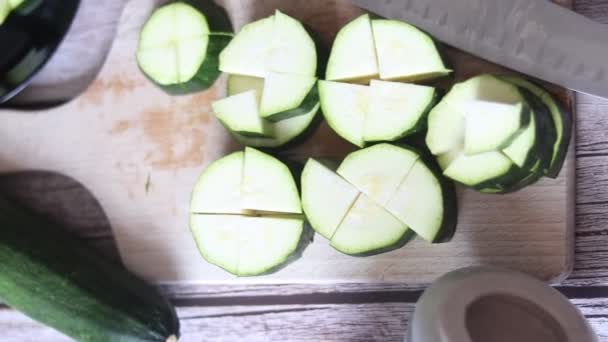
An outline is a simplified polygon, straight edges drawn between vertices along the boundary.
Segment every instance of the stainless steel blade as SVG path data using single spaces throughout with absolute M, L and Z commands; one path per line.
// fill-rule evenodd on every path
M 352 0 L 356 5 L 387 18 L 404 20 L 425 30 L 443 42 L 491 61 L 556 84 L 578 91 L 608 98 L 608 26 L 595 22 L 546 0 Z

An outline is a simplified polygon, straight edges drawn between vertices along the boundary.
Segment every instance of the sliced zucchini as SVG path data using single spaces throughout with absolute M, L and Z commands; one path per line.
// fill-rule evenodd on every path
M 452 71 L 446 68 L 433 40 L 430 36 L 415 27 L 404 22 L 395 20 L 375 19 L 371 24 L 377 53 L 379 73 L 379 77 L 384 80 L 419 81 L 445 76 Z
M 552 148 L 551 160 L 545 169 L 546 176 L 555 178 L 559 175 L 566 157 L 572 133 L 573 125 L 572 115 L 564 109 L 554 97 L 550 93 L 533 83 L 520 77 L 514 76 L 502 76 L 503 79 L 527 90 L 541 101 L 546 107 L 548 111 L 547 119 L 551 122 L 547 128 L 548 132 L 552 128 L 555 133 L 554 137 L 548 137 L 552 140 L 547 142 Z
M 380 205 L 386 205 L 392 197 L 401 183 L 406 177 L 419 156 L 418 154 L 407 149 L 388 144 L 378 144 L 371 147 L 361 150 L 353 152 L 347 156 L 338 168 L 337 173 L 353 185 L 358 189 Z
M 240 151 L 228 155 L 216 161 L 208 166 L 200 175 L 193 190 L 191 197 L 190 212 L 198 214 L 213 214 L 217 213 L 228 214 L 242 214 L 246 213 L 241 202 L 241 187 L 243 171 L 243 165 L 244 153 Z
M 503 153 L 512 160 L 514 164 L 521 168 L 528 168 L 530 161 L 535 158 L 537 135 L 536 115 L 534 112 L 529 123 L 525 129 L 513 140 L 511 144 L 502 150 Z
M 317 69 L 317 55 L 315 43 L 301 23 L 277 10 L 274 15 L 245 25 L 220 55 L 220 69 L 226 73 L 264 78 L 269 71 L 307 76 L 315 76 Z
M 463 150 L 456 152 L 452 152 L 452 160 L 444 170 L 443 174 L 448 177 L 462 184 L 476 188 L 482 188 L 490 184 L 494 185 L 514 176 L 519 170 L 515 164 L 502 152 L 492 151 L 472 155 L 468 155 Z
M 268 59 L 269 61 L 272 48 L 269 42 L 272 38 L 274 31 L 274 17 L 271 16 L 245 25 L 241 29 L 221 53 L 219 57 L 219 69 L 224 72 L 232 74 L 236 74 L 263 78 L 266 74 Z
M 258 110 L 258 98 L 257 93 L 253 90 L 245 92 L 222 99 L 212 103 L 212 107 L 213 111 L 220 122 L 230 130 L 246 136 L 260 136 L 264 137 L 273 135 L 271 128 L 266 120 L 260 117 Z
M 426 141 L 431 152 L 436 156 L 444 175 L 467 186 L 489 193 L 503 193 L 513 191 L 537 181 L 535 166 L 543 164 L 546 142 L 546 130 L 545 109 L 528 91 L 492 75 L 481 75 L 455 85 L 429 115 Z
M 316 120 L 319 108 L 319 103 L 317 102 L 308 113 L 276 122 L 267 122 L 270 132 L 273 132 L 273 137 L 255 137 L 243 135 L 236 132 L 230 131 L 234 138 L 240 143 L 247 146 L 274 148 L 280 147 L 297 139 L 306 135 L 314 130 Z M 235 75 L 228 76 L 228 95 L 233 95 L 252 90 L 256 91 L 256 97 L 261 101 L 264 85 L 264 79 L 255 77 Z
M 386 209 L 425 240 L 431 242 L 440 242 L 450 239 L 455 230 L 457 209 L 453 184 L 444 181 L 419 158 L 415 163 L 386 205 Z
M 465 114 L 465 135 L 464 139 L 465 147 L 465 153 L 469 155 L 479 153 L 498 150 L 508 146 L 526 127 L 530 119 L 530 114 L 528 106 L 524 103 L 510 104 L 474 100 L 462 104 L 462 109 Z
M 316 74 L 317 70 L 317 55 L 315 42 L 311 37 L 304 26 L 300 22 L 277 10 L 274 16 L 274 31 L 271 44 L 271 51 L 268 67 L 269 71 L 307 76 L 312 76 Z
M 360 194 L 342 221 L 331 239 L 331 246 L 343 253 L 351 255 L 369 255 L 387 251 L 401 247 L 409 238 L 408 231 L 408 227 L 371 199 L 364 194 Z
M 431 87 L 409 84 L 372 80 L 370 84 L 370 92 L 369 109 L 365 118 L 363 138 L 366 141 L 392 141 L 421 130 L 426 122 L 426 115 L 434 105 L 437 97 L 436 90 Z
M 267 273 L 286 263 L 293 254 L 298 250 L 304 228 L 302 219 L 272 217 L 262 217 L 219 215 L 190 215 L 190 225 L 199 249 L 204 259 L 210 263 L 220 267 L 233 274 L 240 276 L 253 276 Z
M 284 73 L 268 72 L 264 80 L 264 86 L 260 112 L 261 117 L 274 122 L 309 113 L 319 102 L 318 92 L 316 85 L 316 77 Z
M 219 76 L 218 59 L 220 52 L 230 41 L 231 35 L 227 33 L 216 34 L 212 32 L 207 20 L 203 14 L 196 8 L 183 2 L 175 2 L 156 9 L 143 27 L 140 36 L 137 52 L 138 65 L 145 75 L 162 89 L 170 94 L 184 94 L 209 88 Z
M 277 159 L 269 155 L 252 148 L 247 147 L 245 151 L 243 169 L 243 177 L 241 187 L 242 204 L 245 209 L 256 211 L 290 213 L 301 214 L 302 210 L 298 191 L 291 172 L 287 166 Z
M 464 144 L 465 123 L 464 114 L 445 100 L 450 96 L 451 92 L 432 109 L 428 116 L 428 129 L 426 137 L 426 144 L 431 152 L 435 155 L 445 154 L 456 149 L 460 146 Z
M 329 168 L 320 162 L 311 158 L 307 162 L 302 173 L 301 179 L 302 193 L 302 206 L 308 220 L 314 230 L 327 239 L 331 239 L 339 225 L 342 221 L 352 206 L 358 196 L 359 191 Z
M 379 74 L 376 51 L 370 18 L 368 14 L 364 14 L 344 26 L 338 33 L 334 41 L 328 61 L 326 72 L 326 79 L 332 81 L 355 81 L 367 83 L 367 81 L 378 76 Z
M 359 147 L 363 147 L 365 143 L 363 139 L 363 127 L 369 106 L 370 89 L 366 86 L 344 83 L 328 81 L 319 81 L 319 92 L 321 103 L 321 110 L 330 127 L 339 135 L 346 140 Z
M 190 225 L 199 249 L 205 260 L 239 276 L 261 275 L 275 270 L 297 256 L 310 240 L 304 226 L 299 195 L 293 178 L 288 168 L 275 158 L 248 147 L 244 152 L 235 152 L 211 164 L 200 176 L 194 188 L 190 208 Z

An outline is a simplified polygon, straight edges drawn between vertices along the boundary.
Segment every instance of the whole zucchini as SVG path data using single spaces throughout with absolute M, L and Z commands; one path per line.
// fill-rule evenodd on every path
M 13 206 L 0 197 L 0 298 L 7 304 L 34 319 L 80 341 L 176 341 L 179 336 L 179 322 L 171 305 L 155 289 L 119 265 L 107 260 L 97 252 L 72 235 L 47 222 Z

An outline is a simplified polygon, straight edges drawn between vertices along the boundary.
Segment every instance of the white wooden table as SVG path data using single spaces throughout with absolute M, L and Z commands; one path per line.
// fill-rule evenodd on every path
M 181 320 L 184 341 L 401 341 L 416 301 L 422 289 L 404 284 L 336 284 L 315 286 L 307 285 L 167 287 L 165 291 L 175 302 Z M 577 147 L 576 261 L 574 273 L 558 287 L 582 310 L 603 341 L 608 341 L 608 101 L 580 94 L 577 98 Z M 74 96 L 88 84 L 99 67 L 108 49 L 124 0 L 84 0 L 78 16 L 60 51 L 37 78 L 29 91 L 22 97 L 23 101 L 34 98 L 50 101 Z M 109 225 L 99 205 L 81 185 L 60 175 L 44 173 L 29 173 L 0 176 L 0 194 L 53 219 L 89 240 L 111 257 L 117 256 Z M 41 326 L 9 308 L 0 306 L 0 329 L 3 341 L 63 341 L 68 339 L 51 329 Z M 608 0 L 575 0 L 575 11 L 608 25 Z

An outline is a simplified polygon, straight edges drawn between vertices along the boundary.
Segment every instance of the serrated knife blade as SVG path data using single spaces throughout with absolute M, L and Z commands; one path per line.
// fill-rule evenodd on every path
M 608 25 L 597 23 L 547 0 L 351 0 L 358 6 L 387 18 L 404 20 L 428 32 L 439 40 L 458 48 L 493 62 L 567 88 L 581 92 L 608 98 Z

